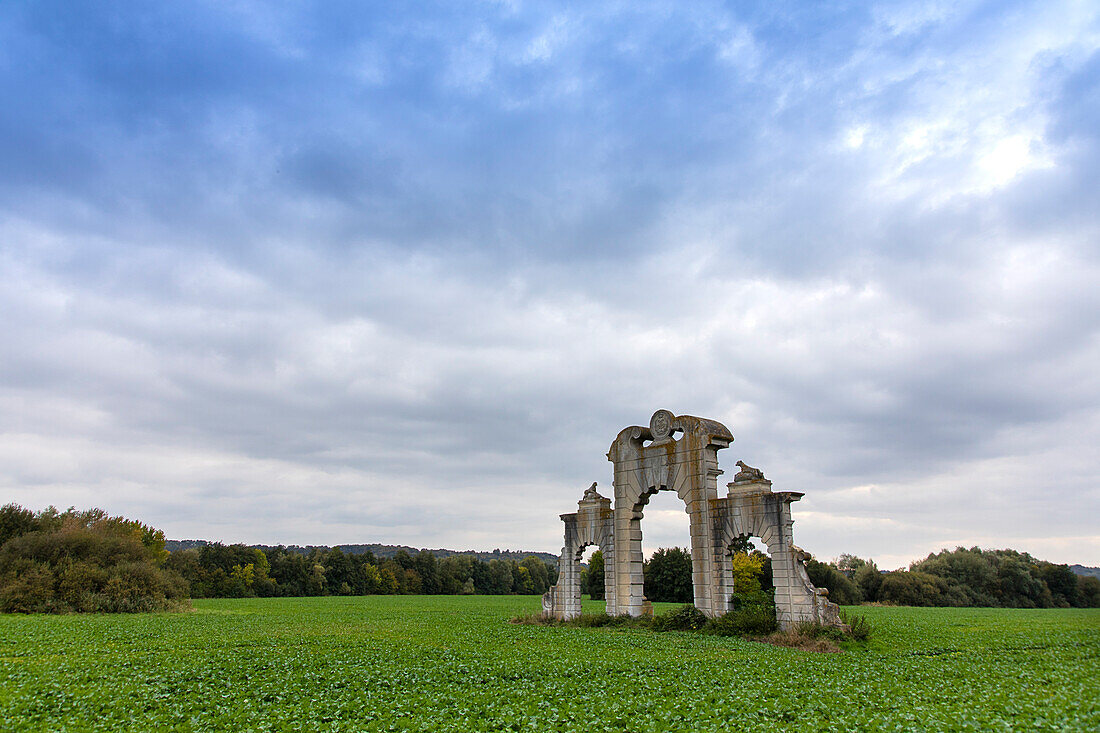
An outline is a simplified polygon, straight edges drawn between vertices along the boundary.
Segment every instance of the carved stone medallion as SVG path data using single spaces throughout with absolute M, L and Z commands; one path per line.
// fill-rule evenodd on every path
M 650 429 L 653 441 L 663 441 L 669 438 L 671 431 L 674 416 L 669 410 L 658 410 L 652 415 L 650 423 Z

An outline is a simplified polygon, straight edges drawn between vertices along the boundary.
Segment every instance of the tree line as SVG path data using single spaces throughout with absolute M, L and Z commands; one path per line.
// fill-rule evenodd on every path
M 281 546 L 272 548 L 213 543 L 170 553 L 165 565 L 189 582 L 191 597 L 249 597 L 402 594 L 452 595 L 469 594 L 497 595 L 520 594 L 542 594 L 557 581 L 557 567 L 531 555 L 519 561 L 512 559 L 492 559 L 486 562 L 471 555 L 453 555 L 440 559 L 427 550 L 412 554 L 400 549 L 393 557 L 379 558 L 369 551 L 357 554 L 345 553 L 339 548 L 314 548 L 305 553 Z
M 110 516 L 101 509 L 59 511 L 52 507 L 36 513 L 11 503 L 0 508 L 0 612 L 152 611 L 186 607 L 188 597 L 244 597 L 397 594 L 542 594 L 557 581 L 558 567 L 537 557 L 482 560 L 469 554 L 439 558 L 428 550 L 412 553 L 400 550 L 392 557 L 346 553 L 339 548 L 313 548 L 306 553 L 288 548 L 214 544 L 167 552 L 164 533 L 135 520 Z M 831 562 L 806 561 L 810 581 L 829 590 L 830 598 L 843 606 L 869 602 L 921 606 L 985 606 L 1023 608 L 1100 607 L 1100 578 L 1076 575 L 1068 566 L 1050 563 L 1017 551 L 957 548 L 934 553 L 902 570 L 882 573 L 873 561 L 846 554 Z M 691 557 L 685 548 L 661 548 L 644 565 L 645 594 L 651 601 L 692 602 Z M 731 554 L 735 593 L 751 597 L 772 589 L 771 560 L 743 539 Z M 597 550 L 582 573 L 582 588 L 594 598 L 604 597 L 603 555 Z
M 871 603 L 916 606 L 951 606 L 1031 608 L 1100 607 L 1100 578 L 1075 574 L 1068 565 L 1047 562 L 1017 551 L 959 547 L 952 551 L 946 549 L 911 564 L 907 570 L 881 572 L 873 561 L 846 554 L 827 564 L 810 558 L 805 565 L 812 584 L 829 590 L 829 598 L 840 605 Z M 653 601 L 693 602 L 690 552 L 682 548 L 661 548 L 643 566 L 646 599 Z M 730 556 L 736 594 L 772 590 L 771 558 L 742 541 Z M 602 553 L 597 550 L 582 573 L 582 589 L 594 599 L 604 598 L 604 565 Z
M 845 605 L 864 602 L 875 602 L 895 605 L 1026 608 L 1100 607 L 1100 578 L 1076 575 L 1068 565 L 1039 560 L 1028 554 L 1009 549 L 990 550 L 977 547 L 946 549 L 910 564 L 909 569 L 882 573 L 873 561 L 846 554 L 831 563 L 809 562 L 806 566 L 815 585 L 828 588 L 832 600 Z

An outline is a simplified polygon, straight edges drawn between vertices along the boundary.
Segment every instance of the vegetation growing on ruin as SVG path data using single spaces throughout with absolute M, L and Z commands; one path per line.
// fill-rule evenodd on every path
M 0 616 L 0 701 L 7 730 L 296 730 L 571 731 L 912 730 L 1095 730 L 1100 728 L 1100 680 L 1095 673 L 1095 650 L 1100 647 L 1100 611 L 1072 609 L 1050 610 L 864 607 L 876 631 L 866 648 L 842 654 L 816 654 L 729 637 L 620 628 L 551 628 L 510 624 L 507 619 L 537 609 L 537 598 L 518 596 L 373 596 L 313 598 L 197 600 L 193 614 Z M 601 612 L 601 603 L 585 602 L 585 612 Z M 657 605 L 658 615 L 675 608 Z

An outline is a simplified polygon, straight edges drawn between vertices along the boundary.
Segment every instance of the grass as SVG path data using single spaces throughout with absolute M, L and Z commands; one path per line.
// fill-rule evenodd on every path
M 195 611 L 185 614 L 0 617 L 0 729 L 21 731 L 62 730 L 312 731 L 393 730 L 471 731 L 948 730 L 1100 730 L 1100 610 L 1051 610 L 862 608 L 875 630 L 862 649 L 842 654 L 816 654 L 727 637 L 610 627 L 578 628 L 510 624 L 507 619 L 538 609 L 535 597 L 377 597 L 195 601 Z M 586 612 L 600 613 L 603 604 L 586 602 Z

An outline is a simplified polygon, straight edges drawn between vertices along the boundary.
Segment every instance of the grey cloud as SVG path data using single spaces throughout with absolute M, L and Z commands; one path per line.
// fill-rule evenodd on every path
M 1020 43 L 986 16 L 965 44 L 970 15 L 888 21 L 867 14 L 774 7 L 735 19 L 720 8 L 651 7 L 623 13 L 576 9 L 558 18 L 488 9 L 476 17 L 354 17 L 338 9 L 287 18 L 187 18 L 178 37 L 157 16 L 114 37 L 93 20 L 52 29 L 8 19 L 1 32 L 37 54 L 60 82 L 0 119 L 8 143 L 0 144 L 0 309 L 0 428 L 15 448 L 0 454 L 0 486 L 24 503 L 100 503 L 185 535 L 270 542 L 395 541 L 417 545 L 558 547 L 557 514 L 570 508 L 589 481 L 609 482 L 606 448 L 621 426 L 644 423 L 657 407 L 722 419 L 738 438 L 722 462 L 745 458 L 784 485 L 808 491 L 799 527 L 820 555 L 926 553 L 926 542 L 958 536 L 970 521 L 995 537 L 1057 534 L 1065 512 L 1044 511 L 1029 492 L 1065 491 L 1084 517 L 1096 507 L 1096 464 L 1069 449 L 1097 437 L 1095 249 L 1095 57 L 1074 56 L 1075 31 L 1068 29 L 1044 72 L 991 82 L 1021 84 L 1022 108 L 1002 89 L 969 111 L 966 95 L 986 84 L 991 66 L 971 59 Z M 987 114 L 1018 119 L 1049 161 L 993 183 L 970 181 L 976 162 L 1001 132 L 979 133 Z M 1049 458 L 1074 469 L 1000 493 L 981 468 L 1010 472 Z M 909 134 L 942 122 L 942 132 L 907 168 L 897 161 Z M 959 523 L 932 532 L 927 518 L 946 501 L 956 501 Z M 8 63 L 0 81 L 13 92 L 43 80 Z M 1011 514 L 1034 514 L 1036 532 L 1021 533 Z M 867 124 L 862 146 L 845 146 L 846 132 Z M 126 42 L 119 58 L 91 58 L 113 42 Z M 477 503 L 491 512 L 475 527 L 465 506 Z M 720 54 L 732 37 L 741 45 L 736 64 Z M 850 490 L 871 484 L 888 488 L 867 498 Z M 210 42 L 180 48 L 185 34 Z M 1020 26 L 1042 9 L 1025 5 Z M 155 49 L 149 33 L 172 36 Z

